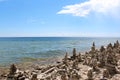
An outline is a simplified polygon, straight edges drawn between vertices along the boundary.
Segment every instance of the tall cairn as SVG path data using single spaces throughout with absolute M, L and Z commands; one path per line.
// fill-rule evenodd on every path
M 95 56 L 95 52 L 96 54 L 95 49 L 95 43 L 93 42 L 90 53 L 92 58 L 96 57 Z
M 113 75 L 117 73 L 116 66 L 117 66 L 117 62 L 115 54 L 113 51 L 114 50 L 110 47 L 112 46 L 108 47 L 107 52 L 108 55 L 107 56 L 106 65 L 105 63 L 107 70 L 108 70 L 110 75 Z M 110 45 L 110 44 L 109 43 L 109 45 Z
M 93 50 L 91 51 L 95 51 L 95 42 L 93 42 L 92 47 L 91 49 Z
M 68 65 L 68 54 L 67 51 L 63 60 L 63 65 L 64 63 L 67 67 Z
M 76 58 L 76 50 L 77 49 L 73 48 L 73 54 L 72 59 L 75 60 Z

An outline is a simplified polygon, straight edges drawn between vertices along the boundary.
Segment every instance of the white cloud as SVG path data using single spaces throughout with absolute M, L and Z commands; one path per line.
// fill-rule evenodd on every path
M 105 15 L 109 15 L 107 14 L 111 15 L 115 15 L 119 14 L 120 10 L 120 0 L 88 0 L 88 1 L 81 3 L 72 5 L 68 5 L 64 7 L 63 8 L 62 10 L 57 13 L 58 14 L 71 14 L 75 16 L 78 16 L 83 17 L 91 13 L 91 12 L 94 13 L 100 13 Z

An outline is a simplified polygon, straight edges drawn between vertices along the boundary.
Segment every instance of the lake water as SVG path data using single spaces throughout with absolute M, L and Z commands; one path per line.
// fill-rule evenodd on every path
M 106 46 L 107 44 L 111 42 L 112 43 L 116 42 L 116 40 L 119 40 L 120 42 L 120 38 L 98 38 L 82 37 L 8 37 L 6 38 L 0 38 L 0 65 L 4 65 L 18 62 L 22 62 L 22 59 L 27 58 L 35 58 L 33 59 L 40 58 L 49 58 L 62 56 L 64 55 L 66 51 L 70 53 L 68 54 L 71 54 L 73 48 L 76 48 L 77 50 L 77 52 L 82 52 L 89 51 L 91 46 L 94 41 L 95 43 L 97 48 L 98 48 L 102 45 Z

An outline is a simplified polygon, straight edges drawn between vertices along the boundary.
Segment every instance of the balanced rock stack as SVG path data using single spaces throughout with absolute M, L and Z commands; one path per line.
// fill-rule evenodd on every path
M 11 65 L 9 74 L 7 75 L 6 80 L 120 80 L 120 78 L 118 79 L 116 79 L 115 75 L 120 75 L 120 45 L 118 41 L 115 42 L 113 46 L 111 43 L 106 46 L 108 47 L 101 46 L 100 49 L 96 49 L 95 43 L 93 42 L 92 46 L 90 51 L 89 51 L 84 54 L 83 54 L 79 52 L 78 54 L 75 48 L 73 48 L 73 52 L 72 56 L 69 56 L 67 52 L 66 53 L 64 57 L 60 62 L 53 65 L 52 65 L 41 67 L 39 65 L 40 69 L 29 70 L 29 72 L 23 71 L 18 70 L 16 66 L 13 64 Z

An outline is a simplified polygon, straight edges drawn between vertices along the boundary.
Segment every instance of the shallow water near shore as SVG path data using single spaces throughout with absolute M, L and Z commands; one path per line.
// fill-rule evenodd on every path
M 39 60 L 37 59 L 43 60 L 51 58 L 60 57 L 64 56 L 64 55 L 66 51 L 70 53 L 68 54 L 71 54 L 73 48 L 75 48 L 80 52 L 84 52 L 90 50 L 90 47 L 93 42 L 97 43 L 96 44 L 97 49 L 98 48 L 102 45 L 106 46 L 109 42 L 113 43 L 117 40 L 119 40 L 120 42 L 120 38 L 97 38 L 81 37 L 8 37 L 6 38 L 0 38 L 0 65 L 10 65 L 8 64 L 23 62 L 32 61 Z

